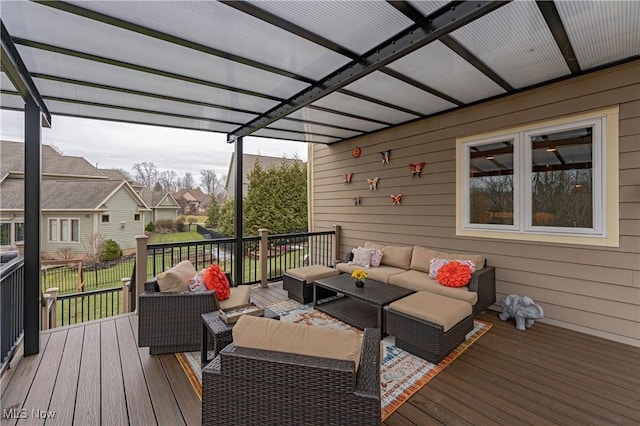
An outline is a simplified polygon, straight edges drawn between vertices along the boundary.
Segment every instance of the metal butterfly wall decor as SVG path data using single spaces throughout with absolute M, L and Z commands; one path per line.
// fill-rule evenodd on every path
M 361 202 L 360 196 L 357 196 L 352 199 L 354 204 L 354 206 L 358 206 L 362 203 Z
M 411 170 L 412 178 L 416 176 L 421 177 L 422 170 L 425 164 L 425 162 L 421 162 L 417 164 L 410 163 L 409 166 Z
M 399 205 L 401 204 L 401 200 L 402 194 L 397 194 L 399 195 L 390 195 L 392 201 L 392 205 Z
M 352 181 L 352 177 L 353 173 L 345 173 L 347 174 L 343 174 L 344 182 L 345 185 L 350 184 Z
M 389 163 L 391 150 L 387 150 L 387 151 L 380 152 L 381 162 L 383 165 Z
M 373 179 L 367 179 L 368 185 L 369 185 L 369 189 L 370 191 L 377 190 L 377 185 L 379 178 L 380 177 L 376 177 Z

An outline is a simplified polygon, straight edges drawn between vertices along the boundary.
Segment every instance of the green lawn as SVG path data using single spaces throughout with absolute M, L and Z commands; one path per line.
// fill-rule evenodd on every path
M 148 243 L 168 243 L 185 242 L 192 241 L 203 240 L 203 236 L 193 230 L 192 232 L 177 232 L 165 234 L 155 234 L 149 238 Z

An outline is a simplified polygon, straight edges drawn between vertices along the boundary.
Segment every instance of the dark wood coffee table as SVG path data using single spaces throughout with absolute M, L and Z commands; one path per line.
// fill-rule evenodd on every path
M 381 336 L 385 333 L 383 307 L 397 300 L 414 293 L 414 291 L 376 281 L 368 278 L 363 288 L 356 287 L 350 274 L 342 274 L 337 276 L 320 279 L 314 283 L 313 300 L 313 307 L 360 329 L 371 327 L 381 329 Z M 331 299 L 317 300 L 316 295 L 318 287 L 337 292 L 339 297 Z
M 235 323 L 227 324 L 220 316 L 219 311 L 214 311 L 201 315 L 203 325 L 201 343 L 201 362 L 203 366 L 209 362 L 208 355 L 208 350 L 209 336 L 213 336 L 213 346 L 214 358 L 224 347 L 233 342 L 232 334 L 232 330 Z M 275 312 L 265 307 L 263 317 L 272 319 L 279 320 L 280 316 Z

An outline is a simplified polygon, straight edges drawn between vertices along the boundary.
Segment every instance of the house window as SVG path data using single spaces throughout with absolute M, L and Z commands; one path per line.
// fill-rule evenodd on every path
M 49 241 L 74 242 L 79 242 L 79 219 L 68 219 L 49 219 Z
M 15 242 L 24 241 L 24 223 L 15 223 L 14 226 L 14 238 Z
M 10 245 L 11 243 L 11 224 L 9 223 L 0 223 L 0 245 Z
M 132 220 L 136 221 L 140 221 L 141 217 L 142 216 L 138 213 L 137 213 L 135 214 L 134 215 L 134 219 Z
M 617 185 L 615 162 L 611 162 L 611 170 L 607 170 L 607 145 L 614 146 L 617 157 L 617 130 L 609 140 L 607 127 L 618 124 L 607 113 L 593 114 L 587 118 L 557 120 L 552 123 L 527 126 L 486 136 L 466 138 L 458 141 L 459 193 L 457 230 L 459 235 L 486 236 L 501 238 L 593 244 L 604 244 L 593 239 L 607 239 L 607 214 L 617 221 Z M 617 235 L 614 242 L 604 241 L 606 245 L 617 245 Z M 615 191 L 608 180 L 615 180 Z
M 110 215 L 108 214 L 104 214 L 102 215 L 101 216 L 101 223 L 109 223 L 110 221 Z
M 56 219 L 49 219 L 49 241 L 58 241 L 59 237 L 58 236 L 58 220 Z

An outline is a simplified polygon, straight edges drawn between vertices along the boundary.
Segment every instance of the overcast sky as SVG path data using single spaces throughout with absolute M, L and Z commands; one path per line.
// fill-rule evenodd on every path
M 187 130 L 57 116 L 53 116 L 51 129 L 42 128 L 43 143 L 53 145 L 61 150 L 64 155 L 81 156 L 91 163 L 101 168 L 114 168 L 123 169 L 131 173 L 133 164 L 146 161 L 155 163 L 159 171 L 174 170 L 179 177 L 190 171 L 199 184 L 201 169 L 213 169 L 219 177 L 227 174 L 230 160 L 235 145 L 226 143 L 226 134 Z M 307 160 L 307 143 L 248 137 L 244 139 L 244 153 L 268 156 L 290 158 L 295 155 L 303 161 Z M 0 133 L 2 140 L 24 141 L 23 113 L 14 111 L 0 110 Z

